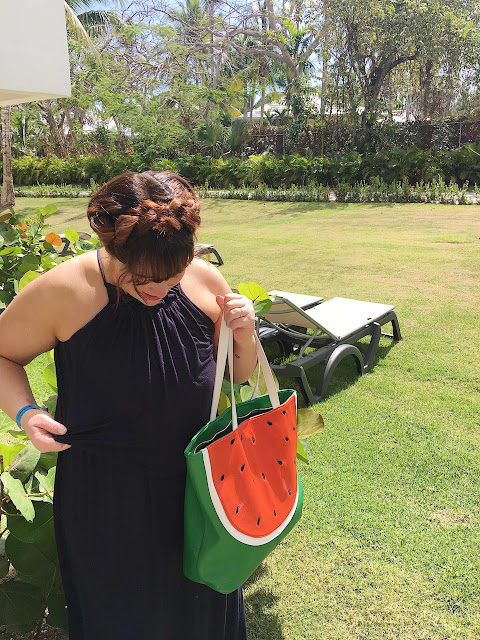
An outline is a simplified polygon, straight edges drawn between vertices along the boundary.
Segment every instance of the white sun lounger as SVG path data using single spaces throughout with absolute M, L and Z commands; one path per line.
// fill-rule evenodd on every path
M 400 329 L 394 306 L 336 297 L 323 303 L 321 298 L 272 290 L 270 295 L 274 300 L 270 311 L 261 318 L 259 329 L 260 338 L 265 341 L 274 340 L 278 343 L 284 355 L 295 354 L 295 358 L 291 363 L 271 365 L 277 376 L 293 377 L 299 379 L 301 390 L 306 402 L 310 404 L 321 401 L 325 396 L 329 382 L 335 369 L 343 358 L 350 354 L 354 357 L 359 374 L 367 373 L 372 367 L 381 335 L 385 335 L 397 341 L 401 339 Z M 313 391 L 307 379 L 306 370 L 323 362 L 325 366 Z M 370 339 L 365 358 L 355 344 L 367 335 Z M 392 324 L 392 334 L 382 333 L 381 327 L 388 323 Z M 310 347 L 315 350 L 307 352 Z

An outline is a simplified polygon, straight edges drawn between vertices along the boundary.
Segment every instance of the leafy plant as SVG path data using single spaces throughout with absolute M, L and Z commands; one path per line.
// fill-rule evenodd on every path
M 19 442 L 13 445 L 0 444 L 0 512 L 6 519 L 6 527 L 0 531 L 0 627 L 5 627 L 7 631 L 25 633 L 36 630 L 37 636 L 47 611 L 46 622 L 53 626 L 67 628 L 65 605 L 58 563 L 53 524 L 53 495 L 56 464 L 56 454 L 39 452 L 32 444 L 27 444 L 25 433 L 10 429 L 9 434 Z M 70 228 L 63 237 L 49 232 L 45 218 L 57 210 L 54 205 L 47 205 L 43 210 L 36 209 L 34 217 L 21 216 L 12 210 L 0 221 L 0 305 L 3 310 L 21 289 L 34 279 L 69 257 L 92 249 L 99 243 L 95 237 L 90 241 L 80 239 L 78 233 Z M 44 371 L 45 378 L 56 394 L 56 379 L 53 361 Z M 56 397 L 52 396 L 44 403 L 53 415 Z M 65 239 L 70 243 L 67 250 L 61 251 Z
M 58 210 L 54 204 L 49 204 L 43 209 L 36 208 L 34 216 L 27 216 L 23 214 L 18 214 L 12 209 L 0 218 L 0 310 L 5 309 L 19 291 L 30 282 L 63 261 L 74 255 L 78 255 L 93 248 L 99 244 L 95 236 L 90 240 L 80 239 L 78 233 L 72 229 L 66 231 L 64 237 L 70 244 L 67 250 L 60 251 L 65 239 L 55 233 L 47 233 L 49 226 L 45 218 Z
M 55 454 L 39 452 L 33 445 L 23 443 L 16 445 L 0 444 L 0 511 L 6 518 L 6 528 L 0 532 L 0 627 L 4 627 L 10 632 L 27 633 L 34 630 L 38 632 L 48 609 L 46 620 L 52 626 L 67 628 L 65 602 L 59 568 L 53 524 L 53 493 L 56 458 Z

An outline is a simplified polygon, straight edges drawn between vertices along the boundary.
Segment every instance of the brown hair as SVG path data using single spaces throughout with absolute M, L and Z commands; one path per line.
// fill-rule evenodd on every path
M 142 173 L 125 173 L 114 178 L 99 189 L 92 198 L 88 206 L 87 213 L 91 228 L 97 233 L 107 252 L 125 265 L 125 274 L 130 273 L 134 287 L 152 281 L 158 282 L 167 280 L 182 272 L 194 257 L 195 233 L 200 223 L 200 204 L 190 184 L 176 173 L 147 171 Z

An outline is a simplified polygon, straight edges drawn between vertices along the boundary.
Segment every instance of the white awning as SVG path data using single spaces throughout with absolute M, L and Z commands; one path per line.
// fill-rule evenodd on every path
M 70 96 L 71 92 L 69 62 L 65 19 L 64 0 L 8 0 L 0 3 L 0 106 Z

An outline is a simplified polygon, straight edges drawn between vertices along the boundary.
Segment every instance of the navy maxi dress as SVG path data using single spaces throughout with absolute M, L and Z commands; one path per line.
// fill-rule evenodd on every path
M 98 259 L 110 302 L 69 340 L 59 343 L 55 350 L 59 394 L 56 419 L 67 426 L 67 433 L 55 439 L 73 445 L 58 456 L 54 505 L 56 540 L 68 608 L 69 640 L 246 640 L 245 616 L 241 589 L 225 596 L 185 578 L 182 569 L 185 466 L 183 451 L 195 432 L 208 421 L 215 369 L 213 349 L 214 324 L 185 294 L 178 284 L 156 306 L 148 307 L 130 296 L 117 305 L 116 286 L 107 283 Z

